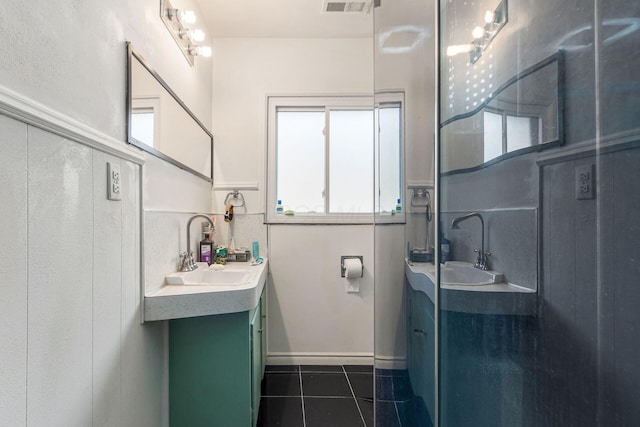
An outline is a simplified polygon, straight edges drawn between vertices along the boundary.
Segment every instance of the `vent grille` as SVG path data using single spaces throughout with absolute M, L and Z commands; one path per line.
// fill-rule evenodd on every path
M 324 0 L 323 12 L 344 12 L 367 13 L 371 10 L 371 1 L 355 1 L 341 2 L 328 0 Z

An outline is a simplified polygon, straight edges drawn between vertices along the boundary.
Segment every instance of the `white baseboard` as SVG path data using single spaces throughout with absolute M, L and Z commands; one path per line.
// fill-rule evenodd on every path
M 348 353 L 344 354 L 324 353 L 271 353 L 267 355 L 266 364 L 269 365 L 373 365 L 374 359 L 373 354 L 367 353 Z
M 388 357 L 380 356 L 376 356 L 374 360 L 374 365 L 376 369 L 396 369 L 403 370 L 407 369 L 407 363 L 406 358 Z
M 407 362 L 405 357 L 374 356 L 368 353 L 346 353 L 342 354 L 328 353 L 268 353 L 266 360 L 266 365 L 367 365 L 373 365 L 378 369 L 397 369 L 402 370 L 407 369 Z

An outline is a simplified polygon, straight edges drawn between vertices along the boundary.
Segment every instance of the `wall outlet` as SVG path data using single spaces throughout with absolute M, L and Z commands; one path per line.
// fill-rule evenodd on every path
M 112 162 L 107 162 L 107 172 L 108 174 L 107 187 L 108 192 L 107 196 L 108 200 L 121 200 L 121 191 L 122 193 L 121 180 L 120 165 Z
M 575 168 L 575 176 L 576 174 L 575 182 L 576 200 L 595 199 L 595 186 L 594 188 L 595 180 L 595 167 L 594 163 L 589 165 L 579 166 Z

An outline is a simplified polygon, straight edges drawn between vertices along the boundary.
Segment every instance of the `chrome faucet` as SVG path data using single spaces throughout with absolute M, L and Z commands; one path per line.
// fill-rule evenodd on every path
M 475 249 L 474 252 L 479 253 L 474 267 L 483 270 L 488 270 L 488 258 L 491 254 L 487 251 L 485 251 L 484 244 L 484 237 L 485 231 L 483 217 L 477 212 L 473 212 L 459 217 L 454 218 L 451 224 L 451 229 L 459 229 L 458 224 L 468 219 L 473 217 L 477 217 L 480 221 L 481 225 L 481 249 Z
M 180 254 L 180 272 L 192 271 L 196 269 L 197 265 L 194 259 L 193 252 L 190 248 L 190 244 L 191 240 L 190 236 L 190 232 L 192 221 L 197 218 L 203 218 L 207 220 L 211 226 L 212 229 L 215 229 L 215 225 L 209 216 L 202 214 L 196 214 L 189 219 L 187 223 L 187 227 L 186 234 L 187 238 L 186 251 Z

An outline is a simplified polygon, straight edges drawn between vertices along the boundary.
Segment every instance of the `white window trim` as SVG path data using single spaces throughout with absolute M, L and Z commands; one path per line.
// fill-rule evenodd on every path
M 389 212 L 375 212 L 375 224 L 401 224 L 406 222 L 406 215 L 409 205 L 407 198 L 405 168 L 405 119 L 406 115 L 405 111 L 406 107 L 404 91 L 385 91 L 383 92 L 376 92 L 375 97 L 375 107 L 379 108 L 381 104 L 395 104 L 400 103 L 401 107 L 400 112 L 401 113 L 400 122 L 400 185 L 399 193 L 401 197 L 402 207 L 402 213 L 393 215 Z M 375 188 L 376 192 L 379 192 L 379 166 L 377 163 L 374 176 Z M 378 148 L 379 129 L 374 134 L 376 139 L 374 148 Z M 376 210 L 378 206 L 379 193 L 373 198 Z M 374 155 L 375 162 L 379 160 L 377 151 Z
M 401 197 L 403 201 L 403 213 L 395 215 L 374 213 L 300 213 L 296 212 L 292 215 L 276 214 L 277 184 L 277 166 L 276 127 L 271 124 L 276 123 L 277 107 L 291 107 L 299 111 L 306 107 L 311 109 L 324 108 L 334 109 L 347 108 L 362 108 L 369 109 L 374 108 L 374 98 L 369 95 L 310 95 L 288 96 L 267 96 L 267 179 L 266 222 L 270 224 L 362 224 L 385 223 L 404 223 L 406 209 L 404 185 L 404 121 L 405 113 L 404 92 L 390 92 L 376 95 L 376 105 L 387 102 L 401 102 L 401 163 L 400 167 L 401 177 Z M 372 210 L 374 211 L 377 198 L 373 191 L 378 191 L 377 184 L 377 166 L 374 171 L 374 182 L 372 182 Z M 325 177 L 330 172 L 325 169 Z M 374 159 L 377 159 L 377 153 L 374 153 Z M 328 189 L 325 197 L 329 198 Z M 328 162 L 325 167 L 329 167 Z

